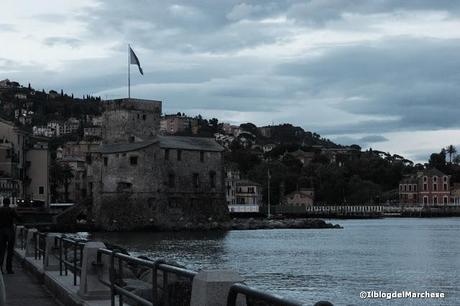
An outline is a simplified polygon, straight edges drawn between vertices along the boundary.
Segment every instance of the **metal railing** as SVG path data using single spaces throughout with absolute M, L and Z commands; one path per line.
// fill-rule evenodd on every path
M 55 256 L 59 261 L 59 267 L 60 275 L 68 275 L 68 271 L 71 271 L 73 275 L 73 283 L 76 287 L 77 283 L 77 279 L 81 277 L 82 262 L 83 256 L 83 250 L 85 245 L 86 239 L 72 239 L 65 236 L 59 236 L 55 237 L 54 244 L 54 248 L 59 250 L 59 254 Z M 70 259 L 70 254 L 72 256 Z
M 227 300 L 227 306 L 236 306 L 237 298 L 239 294 L 245 297 L 247 301 L 251 301 L 259 303 L 264 302 L 271 306 L 301 306 L 305 304 L 292 300 L 286 298 L 271 294 L 249 287 L 247 285 L 236 283 L 231 286 L 229 292 Z
M 117 299 L 119 306 L 123 306 L 128 299 L 144 306 L 174 306 L 175 302 L 171 302 L 171 298 L 179 298 L 181 302 L 190 301 L 192 284 L 197 272 L 168 263 L 163 260 L 152 261 L 127 255 L 119 252 L 102 248 L 97 250 L 96 262 L 91 263 L 97 269 L 99 282 L 110 288 L 111 306 L 115 306 Z M 75 287 L 82 273 L 83 251 L 87 239 L 77 239 L 62 235 L 54 237 L 53 246 L 46 246 L 50 241 L 46 233 L 36 232 L 34 236 L 34 253 L 35 259 L 42 259 L 45 264 L 45 255 L 51 255 L 59 261 L 60 276 L 67 276 L 69 271 L 73 274 L 73 283 Z M 298 306 L 305 305 L 299 302 L 255 289 L 241 283 L 231 285 L 227 298 L 227 306 L 236 306 L 238 296 L 242 296 L 248 304 L 278 306 Z M 151 272 L 151 278 L 145 281 L 146 289 L 151 291 L 151 299 L 147 299 L 129 290 L 124 280 L 125 269 L 129 266 L 144 270 L 143 272 Z M 184 293 L 188 296 L 177 296 L 177 287 L 174 287 L 176 282 L 186 280 Z M 21 249 L 26 248 L 27 228 L 22 228 L 19 235 Z M 332 305 L 326 301 L 316 305 Z M 45 254 L 49 250 L 53 254 Z
M 168 264 L 161 260 L 155 261 L 151 261 L 104 249 L 98 249 L 97 260 L 96 264 L 100 269 L 103 265 L 103 256 L 108 256 L 110 261 L 109 268 L 109 281 L 104 280 L 99 273 L 99 281 L 110 288 L 111 292 L 111 306 L 115 306 L 115 296 L 118 296 L 119 306 L 123 305 L 125 297 L 129 298 L 142 305 L 149 306 L 159 305 L 160 300 L 159 291 L 162 291 L 162 305 L 166 306 L 170 306 L 169 295 L 169 291 L 168 274 L 172 274 L 178 277 L 187 279 L 191 283 L 197 273 L 183 268 Z M 138 266 L 145 268 L 150 269 L 152 273 L 152 282 L 151 286 L 152 294 L 152 301 L 147 300 L 122 287 L 123 281 L 123 275 L 124 263 Z M 162 286 L 159 286 L 158 281 L 159 271 L 162 271 Z
M 23 250 L 25 249 L 26 241 L 26 230 L 28 230 L 24 227 L 21 227 L 20 229 L 19 238 L 20 240 L 19 247 L 22 251 Z
M 45 260 L 46 244 L 46 239 L 47 233 L 37 232 L 35 232 L 33 236 L 34 242 L 34 257 L 37 261 L 41 259 L 44 264 Z

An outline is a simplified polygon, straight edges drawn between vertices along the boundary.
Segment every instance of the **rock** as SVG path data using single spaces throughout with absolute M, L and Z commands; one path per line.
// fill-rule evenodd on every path
M 252 218 L 246 219 L 242 219 L 234 218 L 230 223 L 230 228 L 236 230 L 261 229 L 286 229 L 290 228 L 305 229 L 316 228 L 314 229 L 325 228 L 341 228 L 340 225 L 335 225 L 327 223 L 323 220 L 319 219 L 268 219 L 256 219 Z

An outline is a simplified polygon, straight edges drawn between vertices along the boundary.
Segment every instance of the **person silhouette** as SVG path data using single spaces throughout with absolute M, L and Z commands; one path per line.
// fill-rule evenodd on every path
M 12 263 L 12 259 L 14 250 L 15 238 L 14 227 L 15 221 L 21 221 L 21 219 L 13 208 L 10 207 L 10 201 L 8 197 L 3 200 L 3 207 L 0 208 L 0 268 L 3 273 L 3 264 L 6 252 L 6 272 L 9 274 L 13 274 Z

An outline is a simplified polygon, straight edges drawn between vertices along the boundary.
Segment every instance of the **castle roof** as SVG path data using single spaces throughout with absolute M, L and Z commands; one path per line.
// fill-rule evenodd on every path
M 199 151 L 220 152 L 225 149 L 217 143 L 213 138 L 190 137 L 178 136 L 159 136 L 151 140 L 139 142 L 130 142 L 118 143 L 102 144 L 99 151 L 100 153 L 107 154 L 135 151 L 142 149 L 154 144 L 159 143 L 161 148 L 176 149 Z
M 119 153 L 132 151 L 136 151 L 142 149 L 158 142 L 158 141 L 159 140 L 155 139 L 154 140 L 139 142 L 116 143 L 104 144 L 101 145 L 100 149 L 100 153 L 105 154 Z
M 193 137 L 177 136 L 158 136 L 160 147 L 163 148 L 178 149 L 200 151 L 222 152 L 225 149 L 220 145 L 212 138 Z

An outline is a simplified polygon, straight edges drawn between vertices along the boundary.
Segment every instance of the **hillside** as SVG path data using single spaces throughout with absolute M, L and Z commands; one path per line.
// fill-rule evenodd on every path
M 322 137 L 318 134 L 287 123 L 278 125 L 258 127 L 251 123 L 244 123 L 238 126 L 233 126 L 226 123 L 220 123 L 217 118 L 205 119 L 196 115 L 197 129 L 193 134 L 190 128 L 180 134 L 201 137 L 215 137 L 226 149 L 224 156 L 226 167 L 237 167 L 244 177 L 262 184 L 264 197 L 266 197 L 268 170 L 271 174 L 271 197 L 274 203 L 278 203 L 283 195 L 302 187 L 315 188 L 317 202 L 332 203 L 352 202 L 357 203 L 371 203 L 394 200 L 399 182 L 405 174 L 412 173 L 423 165 L 415 165 L 404 157 L 383 152 L 370 150 L 363 152 L 358 145 L 342 146 Z M 0 112 L 3 117 L 31 131 L 33 126 L 45 126 L 54 120 L 59 122 L 72 120 L 81 128 L 73 130 L 70 134 L 50 138 L 50 149 L 55 149 L 69 140 L 78 140 L 83 138 L 82 127 L 91 125 L 90 118 L 100 116 L 103 110 L 101 98 L 88 96 L 79 99 L 66 93 L 52 90 L 48 92 L 35 90 L 30 85 L 25 87 L 13 81 L 0 81 Z

